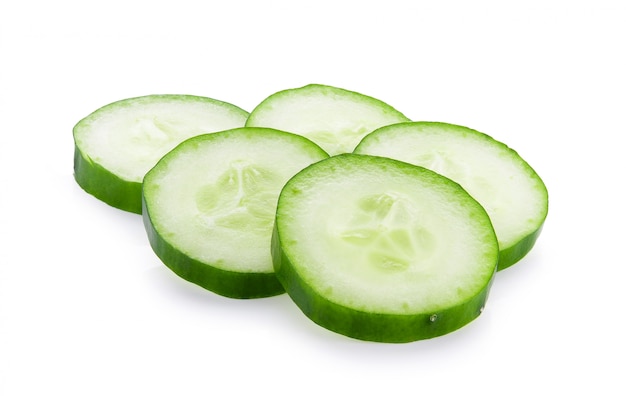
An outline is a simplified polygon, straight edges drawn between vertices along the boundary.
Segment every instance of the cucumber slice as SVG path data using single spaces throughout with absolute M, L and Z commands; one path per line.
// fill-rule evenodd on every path
M 459 185 L 432 171 L 388 158 L 351 154 L 342 154 L 316 163 L 304 169 L 287 182 L 279 197 L 272 243 L 272 253 L 276 274 L 290 296 L 307 317 L 327 329 L 358 339 L 382 342 L 407 342 L 439 336 L 460 328 L 474 319 L 482 312 L 497 265 L 498 253 L 497 240 L 489 218 L 484 209 Z
M 74 165 L 74 175 L 77 182 L 85 191 L 110 205 L 130 212 L 141 213 L 141 183 L 145 174 L 162 156 L 184 140 L 196 135 L 244 126 L 248 113 L 235 105 L 209 98 L 187 95 L 150 95 L 117 101 L 100 108 L 77 123 L 73 130 L 75 144 Z
M 545 185 L 539 176 L 519 154 L 502 143 L 480 132 L 461 126 L 435 122 L 410 122 L 380 128 L 364 138 L 356 148 L 355 153 L 389 157 L 431 169 L 459 183 L 478 201 L 484 206 L 490 217 L 498 237 L 500 248 L 499 270 L 509 267 L 523 258 L 532 248 L 540 233 L 548 212 L 548 193 Z
M 163 157 L 145 176 L 143 184 L 143 219 L 152 249 L 165 265 L 181 277 L 218 294 L 235 298 L 252 298 L 276 295 L 284 292 L 273 271 L 270 244 L 277 200 L 281 188 L 288 179 L 301 169 L 328 156 L 324 151 L 312 142 L 298 135 L 266 128 L 239 128 L 197 136 L 185 141 Z
M 311 84 L 306 86 L 278 92 L 263 100 L 250 114 L 245 126 L 268 127 L 300 134 L 315 142 L 331 155 L 351 152 L 363 137 L 370 132 L 385 125 L 409 121 L 407 117 L 389 105 L 377 99 L 355 92 L 330 86 L 315 84 Z

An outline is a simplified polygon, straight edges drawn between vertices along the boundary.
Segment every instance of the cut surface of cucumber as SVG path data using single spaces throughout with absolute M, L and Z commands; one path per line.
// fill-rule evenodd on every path
M 436 122 L 408 122 L 380 128 L 364 138 L 356 148 L 355 153 L 388 157 L 425 167 L 443 175 L 459 183 L 486 209 L 494 226 L 500 246 L 500 255 L 499 270 L 509 267 L 525 256 L 532 248 L 540 233 L 548 212 L 548 192 L 541 178 L 519 154 L 504 144 L 480 132 L 461 126 Z
M 77 123 L 73 130 L 75 146 L 74 165 L 74 173 L 77 183 L 87 192 L 110 205 L 130 212 L 141 213 L 141 183 L 145 174 L 162 156 L 184 140 L 195 135 L 242 127 L 247 119 L 248 113 L 235 105 L 209 98 L 189 95 L 150 95 L 126 99 L 109 104 L 95 111 Z
M 278 195 L 285 182 L 301 169 L 328 156 L 318 145 L 298 135 L 266 128 L 237 128 L 190 138 L 165 155 L 145 176 L 143 184 L 143 218 L 151 246 L 163 263 L 181 277 L 221 295 L 237 298 L 253 298 L 275 295 L 285 292 L 274 273 L 270 249 L 270 244 Z
M 331 86 L 316 84 L 311 84 L 303 87 L 284 90 L 276 93 L 263 100 L 250 114 L 245 126 L 268 127 L 300 134 L 315 142 L 331 155 L 351 152 L 363 137 L 368 133 L 382 126 L 395 123 L 409 121 L 407 117 L 389 105 L 377 99 L 355 92 Z
M 439 336 L 460 328 L 477 317 L 484 306 L 496 268 L 498 256 L 497 240 L 489 218 L 484 209 L 459 185 L 432 171 L 388 158 L 351 154 L 341 154 L 316 163 L 304 169 L 287 182 L 279 197 L 272 241 L 272 253 L 276 274 L 290 296 L 305 314 L 316 323 L 335 332 L 359 339 L 382 342 L 407 342 Z

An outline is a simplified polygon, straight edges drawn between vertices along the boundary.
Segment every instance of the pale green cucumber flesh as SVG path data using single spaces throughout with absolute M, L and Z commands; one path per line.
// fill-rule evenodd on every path
M 272 94 L 260 103 L 250 114 L 245 126 L 268 127 L 300 134 L 314 141 L 331 155 L 351 152 L 361 139 L 368 133 L 382 126 L 395 123 L 409 121 L 409 119 L 390 105 L 372 97 L 340 88 L 317 84 L 311 84 L 303 87 L 285 90 Z
M 279 198 L 272 240 L 272 255 L 277 276 L 292 299 L 309 318 L 325 328 L 353 338 L 383 342 L 408 342 L 442 335 L 462 327 L 478 316 L 485 304 L 498 261 L 498 245 L 494 230 L 484 209 L 459 185 L 429 170 L 391 159 L 353 154 L 342 154 L 319 162 L 304 169 L 287 182 Z
M 221 295 L 238 298 L 252 298 L 270 296 L 284 292 L 274 273 L 270 250 L 271 237 L 278 195 L 285 182 L 301 169 L 328 156 L 319 146 L 301 136 L 273 129 L 244 127 L 197 136 L 186 140 L 167 154 L 146 174 L 143 184 L 143 211 L 144 221 L 151 245 L 156 254 L 170 269 L 183 278 Z
M 209 98 L 189 95 L 149 95 L 140 97 L 125 99 L 107 105 L 95 111 L 77 123 L 73 130 L 75 146 L 74 173 L 76 181 L 84 190 L 110 205 L 125 210 L 137 213 L 141 213 L 141 182 L 146 172 L 166 153 L 187 138 L 197 135 L 244 126 L 248 113 L 235 105 Z
M 437 122 L 407 122 L 383 127 L 366 136 L 356 148 L 355 153 L 388 157 L 431 169 L 459 183 L 479 202 L 484 206 L 491 219 L 498 237 L 500 248 L 499 270 L 509 267 L 523 258 L 532 248 L 540 233 L 548 212 L 548 194 L 545 184 L 529 164 L 513 149 L 483 133 L 461 126 Z

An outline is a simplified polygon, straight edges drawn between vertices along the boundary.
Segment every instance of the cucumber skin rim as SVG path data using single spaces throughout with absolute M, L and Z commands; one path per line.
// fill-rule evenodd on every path
M 292 300 L 308 318 L 322 327 L 342 335 L 359 340 L 389 343 L 405 343 L 432 338 L 444 335 L 459 329 L 470 323 L 482 313 L 488 299 L 489 293 L 497 272 L 500 252 L 496 249 L 493 270 L 484 286 L 472 296 L 456 305 L 440 310 L 418 314 L 391 314 L 367 312 L 344 306 L 329 300 L 302 280 L 282 246 L 278 225 L 279 216 L 278 207 L 271 240 L 271 255 L 276 276 Z M 420 168 L 434 174 L 431 170 L 405 162 L 383 157 L 378 157 L 407 166 Z M 341 154 L 328 159 L 331 160 L 347 156 L 377 157 L 363 154 Z M 457 182 L 438 174 L 437 175 L 465 191 Z M 474 200 L 484 213 L 485 217 L 490 219 L 483 207 Z M 493 239 L 498 243 L 492 226 Z M 316 165 L 312 164 L 300 172 Z
M 404 120 L 396 122 L 410 122 L 411 119 L 389 104 L 377 98 L 354 91 L 328 85 L 311 83 L 307 85 L 295 88 L 285 89 L 274 93 L 262 100 L 250 113 L 245 124 L 246 127 L 264 127 L 264 124 L 256 125 L 256 117 L 260 110 L 268 104 L 270 104 L 284 96 L 287 96 L 296 92 L 309 91 L 321 91 L 325 93 L 330 92 L 342 97 L 357 98 L 361 101 L 379 108 L 386 114 L 392 114 Z M 368 135 L 367 133 L 361 136 L 361 139 Z M 279 127 L 278 129 L 284 129 Z
M 285 290 L 274 272 L 240 272 L 221 269 L 192 258 L 180 251 L 171 244 L 158 232 L 151 219 L 144 192 L 144 186 L 142 183 L 141 192 L 142 217 L 150 244 L 157 257 L 171 270 L 180 277 L 217 294 L 230 298 L 247 299 L 269 297 L 285 293 Z M 249 131 L 258 130 L 287 135 L 311 145 L 321 154 L 328 156 L 326 152 L 316 144 L 303 136 L 271 128 L 259 127 L 239 127 L 226 130 L 203 134 L 192 137 L 180 143 L 171 152 L 183 145 L 191 144 L 196 141 L 201 141 L 208 138 L 215 138 L 245 130 Z M 160 163 L 168 160 L 167 154 L 157 162 L 153 170 Z
M 154 100 L 171 99 L 181 101 L 203 102 L 213 104 L 246 115 L 246 120 L 249 113 L 238 106 L 230 103 L 208 97 L 185 94 L 152 94 L 118 100 L 105 105 L 93 111 L 78 122 L 73 128 L 74 144 L 74 178 L 82 189 L 96 198 L 115 208 L 138 214 L 142 214 L 142 183 L 124 179 L 105 168 L 101 165 L 93 161 L 80 149 L 76 139 L 76 134 L 85 122 L 88 122 L 102 112 L 109 111 L 118 107 L 126 107 L 138 102 L 150 102 Z
M 498 271 L 500 271 L 510 267 L 523 259 L 527 255 L 528 255 L 533 248 L 542 231 L 545 222 L 542 222 L 538 229 L 522 238 L 516 243 L 508 248 L 501 250 L 498 263 Z
M 115 208 L 133 213 L 140 214 L 142 210 L 141 195 L 142 184 L 138 182 L 129 181 L 121 178 L 103 167 L 99 164 L 92 161 L 75 144 L 74 161 L 74 177 L 78 185 L 86 192 L 103 202 Z
M 517 263 L 530 253 L 541 233 L 549 211 L 549 195 L 547 187 L 542 179 L 530 164 L 515 150 L 504 143 L 483 132 L 464 126 L 450 123 L 434 121 L 410 121 L 384 126 L 378 129 L 365 136 L 354 149 L 353 153 L 358 153 L 359 148 L 370 136 L 375 137 L 380 133 L 379 131 L 404 125 L 408 126 L 415 125 L 438 125 L 472 134 L 490 142 L 491 143 L 504 148 L 512 153 L 520 162 L 523 167 L 531 172 L 540 183 L 546 199 L 546 205 L 543 217 L 538 223 L 538 227 L 532 232 L 522 237 L 516 242 L 507 248 L 500 250 L 498 265 L 498 271 L 508 268 Z
M 405 343 L 428 339 L 444 335 L 459 329 L 470 323 L 482 313 L 488 298 L 490 289 L 495 279 L 496 267 L 487 284 L 476 294 L 464 302 L 449 308 L 430 313 L 406 315 L 374 313 L 361 311 L 343 306 L 329 300 L 317 292 L 302 280 L 282 248 L 278 228 L 275 223 L 271 245 L 274 269 L 277 277 L 290 297 L 305 315 L 314 322 L 324 328 L 351 338 L 367 341 L 390 343 Z
M 223 270 L 212 266 L 190 257 L 178 250 L 163 238 L 153 225 L 142 194 L 142 217 L 150 245 L 157 256 L 167 267 L 180 277 L 217 294 L 227 297 L 241 299 L 248 299 L 275 296 L 286 292 L 274 273 L 247 273 Z
M 254 118 L 258 112 L 257 110 L 269 102 L 271 102 L 285 95 L 292 94 L 296 92 L 309 91 L 319 91 L 335 93 L 345 97 L 357 97 L 369 104 L 375 104 L 387 113 L 395 114 L 406 119 L 402 122 L 408 122 L 412 121 L 408 117 L 391 105 L 377 98 L 354 91 L 338 87 L 322 84 L 312 83 L 299 87 L 286 89 L 273 93 L 261 101 L 251 112 L 246 122 L 246 126 L 257 126 L 248 124 L 255 121 Z

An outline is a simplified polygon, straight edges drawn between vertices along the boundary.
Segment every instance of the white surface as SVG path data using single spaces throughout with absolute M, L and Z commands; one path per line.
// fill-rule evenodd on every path
M 3 2 L 0 6 L 0 371 L 0 395 L 281 394 L 359 394 L 456 394 L 476 391 L 486 394 L 578 394 L 623 395 L 624 317 L 624 209 L 622 187 L 626 167 L 622 147 L 626 89 L 624 45 L 626 13 L 618 1 L 527 1 L 511 7 L 509 2 L 396 2 L 381 2 L 209 2 L 200 8 L 192 2 Z M 358 342 L 326 331 L 306 319 L 286 296 L 244 302 L 216 296 L 178 278 L 161 264 L 149 248 L 140 217 L 108 207 L 82 191 L 72 179 L 72 125 L 95 109 L 118 99 L 154 93 L 198 94 L 228 101 L 250 110 L 270 93 L 312 82 L 334 85 L 368 94 L 391 104 L 412 119 L 457 123 L 485 132 L 515 148 L 537 171 L 548 185 L 551 207 L 543 233 L 529 257 L 498 275 L 483 316 L 463 329 L 433 340 L 397 345 Z

